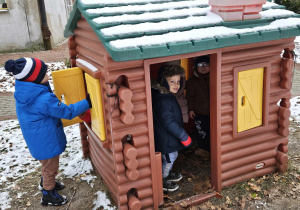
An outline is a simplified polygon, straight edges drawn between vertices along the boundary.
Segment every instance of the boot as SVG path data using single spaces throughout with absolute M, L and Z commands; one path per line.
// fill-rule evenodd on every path
M 47 190 L 43 189 L 43 193 L 42 197 L 41 202 L 42 205 L 55 206 L 60 206 L 65 204 L 69 201 L 68 200 L 66 196 L 62 196 L 57 193 L 57 189 L 56 191 L 55 188 L 51 190 Z
M 58 181 L 60 180 L 55 179 L 55 188 L 56 190 L 60 190 L 64 188 L 64 184 L 61 182 Z M 38 189 L 42 191 L 43 189 L 43 177 L 41 177 L 41 179 L 40 183 L 38 187 Z

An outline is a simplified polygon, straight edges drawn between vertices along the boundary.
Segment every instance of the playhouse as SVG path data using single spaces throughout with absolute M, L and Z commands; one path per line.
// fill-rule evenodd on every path
M 184 200 L 185 206 L 197 205 L 212 197 L 223 188 L 244 180 L 270 173 L 276 170 L 283 171 L 287 169 L 288 134 L 293 63 L 294 38 L 300 35 L 300 16 L 274 3 L 263 1 L 256 1 L 250 6 L 237 5 L 238 10 L 232 5 L 218 5 L 218 1 L 194 0 L 77 0 L 65 30 L 65 36 L 69 38 L 70 61 L 73 68 L 60 71 L 54 77 L 55 93 L 59 96 L 63 95 L 67 104 L 85 98 L 85 90 L 90 94 L 93 106 L 91 110 L 91 124 L 81 122 L 80 127 L 84 157 L 90 157 L 95 168 L 107 186 L 112 197 L 119 209 L 157 209 L 163 202 L 161 154 L 154 151 L 154 142 L 150 78 L 157 65 L 161 65 L 165 62 L 180 60 L 188 79 L 191 74 L 192 58 L 203 55 L 210 55 L 210 75 L 211 179 L 212 191 L 179 200 L 175 205 L 180 205 Z M 217 9 L 222 12 L 221 16 L 212 12 Z M 75 122 L 63 121 L 67 125 Z

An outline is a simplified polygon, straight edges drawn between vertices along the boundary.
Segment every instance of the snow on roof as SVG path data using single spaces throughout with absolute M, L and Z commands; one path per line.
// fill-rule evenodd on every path
M 112 16 L 103 16 L 93 19 L 93 21 L 97 24 L 122 23 L 126 23 L 134 21 L 151 21 L 163 19 L 169 19 L 178 17 L 189 16 L 193 16 L 197 15 L 198 16 L 202 15 L 206 15 L 209 10 L 210 12 L 210 7 L 205 7 L 207 8 L 198 8 L 178 9 L 172 9 L 163 11 L 155 12 L 148 12 L 140 14 L 127 14 Z
M 281 17 L 290 16 L 295 14 L 294 12 L 282 9 L 271 9 L 264 11 L 260 12 L 262 18 L 266 18 Z
M 205 28 L 199 29 L 194 29 L 189 31 L 179 32 L 171 32 L 167 34 L 161 35 L 145 36 L 136 38 L 126 39 L 111 41 L 110 44 L 113 47 L 117 49 L 131 48 L 145 46 L 159 45 L 171 43 L 181 42 L 195 40 L 195 41 L 205 39 L 217 37 L 227 37 L 232 35 L 249 33 L 254 32 L 272 30 L 276 30 L 279 28 L 288 28 L 294 26 L 300 25 L 300 18 L 288 18 L 290 19 L 277 20 L 273 22 L 269 25 L 251 28 L 239 29 L 230 28 L 222 26 Z
M 136 12 L 140 12 L 138 13 L 144 12 L 159 11 L 173 9 L 189 8 L 203 6 L 208 6 L 207 1 L 208 0 L 200 0 L 194 1 L 196 0 L 189 1 L 181 0 L 183 1 L 171 2 L 163 3 L 159 4 L 155 4 L 135 5 L 131 5 L 115 7 L 108 7 L 93 9 L 87 9 L 87 13 L 92 14 L 113 14 L 120 13 L 122 14 Z
M 141 3 L 148 3 L 159 2 L 162 0 L 81 0 L 82 4 L 87 5 L 104 5 L 108 4 L 112 5 L 117 4 L 124 4 Z M 173 1 L 171 0 L 164 0 L 167 1 Z
M 114 61 L 120 61 L 142 59 L 194 52 L 242 44 L 247 44 L 278 39 L 291 37 L 300 35 L 299 15 L 284 9 L 284 6 L 269 2 L 263 5 L 262 19 L 227 22 L 224 22 L 221 17 L 214 13 L 210 12 L 210 7 L 207 0 L 178 0 L 174 1 L 168 0 L 79 0 L 72 12 L 65 31 L 65 36 L 72 35 L 73 31 L 77 26 L 77 22 L 81 14 L 86 19 Z M 216 43 L 213 43 L 204 45 L 200 43 L 195 47 L 194 42 L 214 38 Z M 230 37 L 236 39 L 229 42 L 218 43 L 218 37 Z M 291 18 L 289 24 L 278 25 L 281 19 L 286 19 Z M 239 34 L 248 34 L 246 40 L 240 41 Z M 260 31 L 272 31 L 269 33 L 263 33 L 263 38 Z M 168 43 L 173 43 L 171 51 L 169 48 Z M 283 32 L 279 29 L 287 28 L 291 28 Z M 144 46 L 150 47 L 145 50 Z
M 222 18 L 218 15 L 214 13 L 208 11 L 206 15 L 206 16 L 193 17 L 189 17 L 182 19 L 172 19 L 165 21 L 157 22 L 149 22 L 132 25 L 132 24 L 115 26 L 103 29 L 101 29 L 101 32 L 106 36 L 111 36 L 127 34 L 138 33 L 152 32 L 159 31 L 163 31 L 167 30 L 178 29 L 188 27 L 203 26 L 211 24 L 215 24 L 223 22 Z

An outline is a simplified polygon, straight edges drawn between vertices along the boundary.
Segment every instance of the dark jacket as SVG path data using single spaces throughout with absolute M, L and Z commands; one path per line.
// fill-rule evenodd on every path
M 183 122 L 181 110 L 176 98 L 177 97 L 172 94 L 165 88 L 161 86 L 156 82 L 152 81 L 152 98 L 154 133 L 155 145 L 155 149 L 163 154 L 171 153 L 179 150 L 185 148 L 181 141 L 185 141 L 188 137 L 188 135 L 183 128 Z
M 86 99 L 70 105 L 68 106 L 65 104 L 60 102 L 52 92 L 50 86 L 47 86 L 30 82 L 24 82 L 16 80 L 14 96 L 16 100 L 16 110 L 22 133 L 31 154 L 35 159 L 42 160 L 54 157 L 60 154 L 65 150 L 67 142 L 62 123 L 60 118 L 67 119 L 71 119 L 88 110 L 89 108 L 89 104 Z
M 189 111 L 193 111 L 198 115 L 210 115 L 210 103 L 209 82 L 209 74 L 205 74 L 204 76 L 203 74 L 198 76 L 194 75 L 187 81 L 186 95 L 188 106 Z

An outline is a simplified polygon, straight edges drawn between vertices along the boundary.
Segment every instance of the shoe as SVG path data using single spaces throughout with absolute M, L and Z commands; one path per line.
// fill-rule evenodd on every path
M 171 192 L 176 191 L 179 187 L 179 185 L 175 183 L 170 181 L 171 180 L 167 180 L 165 177 L 163 180 L 163 191 L 167 192 Z
M 55 188 L 56 190 L 60 190 L 64 188 L 65 187 L 63 183 L 56 179 L 55 182 Z M 38 188 L 41 192 L 43 189 L 43 177 L 41 177 L 41 179 L 40 183 L 38 187 Z
M 167 178 L 169 181 L 173 182 L 177 182 L 181 180 L 183 178 L 181 174 L 180 173 L 176 173 L 170 172 Z
M 51 190 L 44 190 L 43 188 L 43 193 L 42 197 L 41 202 L 42 205 L 51 206 L 60 206 L 65 204 L 69 201 L 68 200 L 66 196 L 62 196 L 57 193 L 57 189 L 56 191 L 55 188 Z

